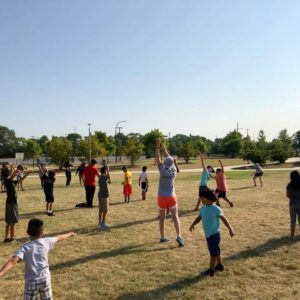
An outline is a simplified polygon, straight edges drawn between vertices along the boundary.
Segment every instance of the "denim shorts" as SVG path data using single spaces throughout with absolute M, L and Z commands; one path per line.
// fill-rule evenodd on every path
M 206 237 L 208 247 L 210 254 L 210 256 L 215 257 L 220 256 L 220 246 L 219 248 L 220 240 L 220 232 L 219 232 L 215 234 L 214 234 L 207 238 Z

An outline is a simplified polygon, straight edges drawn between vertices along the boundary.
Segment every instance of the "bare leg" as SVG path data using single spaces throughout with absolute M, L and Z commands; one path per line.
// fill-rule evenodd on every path
M 254 176 L 253 178 L 254 186 L 257 186 L 256 181 L 256 177 Z
M 102 222 L 102 211 L 99 207 L 99 224 L 103 223 Z
M 103 212 L 102 215 L 102 223 L 105 223 L 107 212 Z
M 217 264 L 222 264 L 221 257 L 219 255 L 217 258 Z
M 9 224 L 6 224 L 5 231 L 5 239 L 9 238 L 8 237 L 9 231 Z
M 166 210 L 159 209 L 159 226 L 161 238 L 164 238 L 164 226 L 165 218 Z
M 291 231 L 290 236 L 291 240 L 295 240 L 295 226 L 291 225 Z
M 259 177 L 261 188 L 263 186 L 262 179 L 263 178 Z
M 212 257 L 211 255 L 210 260 L 210 269 L 213 270 L 215 269 L 216 261 L 217 261 L 217 257 Z
M 174 225 L 176 232 L 177 236 L 181 237 L 180 224 L 179 218 L 178 215 L 178 211 L 177 206 L 174 208 L 170 209 L 171 215 L 172 215 L 172 219 L 174 223 Z
M 10 235 L 11 239 L 13 239 L 15 235 L 15 224 L 10 224 Z

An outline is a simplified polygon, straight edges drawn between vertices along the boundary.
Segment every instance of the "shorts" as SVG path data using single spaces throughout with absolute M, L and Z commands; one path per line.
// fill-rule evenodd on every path
M 54 201 L 54 195 L 51 193 L 45 193 L 45 201 L 48 202 L 53 203 Z
M 37 299 L 37 295 L 39 294 L 41 299 L 44 300 L 51 300 L 52 298 L 52 294 L 51 281 L 52 280 L 43 278 L 44 279 L 39 279 L 30 281 L 25 283 L 24 300 L 28 300 Z
M 18 204 L 16 203 L 8 203 L 10 204 L 6 204 L 5 211 L 5 223 L 8 224 L 14 224 L 18 223 L 19 218 L 18 209 Z
M 106 213 L 108 212 L 109 205 L 108 204 L 108 198 L 100 197 L 98 194 L 99 206 L 99 210 L 101 210 L 101 212 Z
M 255 173 L 254 177 L 262 177 L 263 176 L 263 172 L 259 172 L 261 173 Z
M 298 216 L 298 221 L 300 225 L 300 205 L 291 205 L 290 207 L 289 205 L 290 217 L 291 226 L 294 227 L 296 226 L 296 220 Z
M 215 234 L 214 234 L 207 238 L 206 237 L 208 249 L 211 257 L 215 257 L 220 256 L 220 246 L 219 248 L 220 240 L 220 232 L 219 232 Z
M 124 184 L 123 190 L 123 194 L 125 195 L 129 195 L 132 194 L 132 185 L 130 184 Z
M 148 188 L 147 190 L 147 182 L 141 182 L 141 188 L 143 192 L 147 192 Z
M 176 207 L 177 203 L 177 199 L 176 196 L 158 196 L 158 205 L 159 209 L 163 210 L 166 209 L 170 209 Z
M 215 191 L 217 195 L 218 200 L 220 198 L 221 198 L 225 199 L 226 197 L 226 191 L 219 191 L 217 190 Z
M 209 190 L 208 189 L 208 187 L 206 186 L 199 186 L 199 198 L 201 198 L 201 192 Z

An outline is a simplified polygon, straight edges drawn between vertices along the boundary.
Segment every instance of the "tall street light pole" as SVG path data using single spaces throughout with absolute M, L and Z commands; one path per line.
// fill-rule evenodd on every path
M 89 164 L 91 161 L 91 130 L 90 129 L 91 123 L 88 123 L 89 129 Z
M 117 145 L 116 140 L 118 125 L 127 121 L 120 121 L 118 122 L 117 123 L 115 127 L 115 140 L 116 146 L 115 157 L 115 161 L 117 164 Z

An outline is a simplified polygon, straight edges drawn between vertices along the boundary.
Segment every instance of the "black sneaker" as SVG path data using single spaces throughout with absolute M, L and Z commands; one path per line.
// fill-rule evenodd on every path
M 5 238 L 3 242 L 5 243 L 9 243 L 10 241 L 10 239 L 9 238 Z
M 216 272 L 217 271 L 223 272 L 224 270 L 224 265 L 222 264 L 217 264 L 215 267 L 214 271 Z
M 207 277 L 208 276 L 213 277 L 214 275 L 214 270 L 208 269 L 205 271 L 200 273 L 201 276 L 203 277 Z

